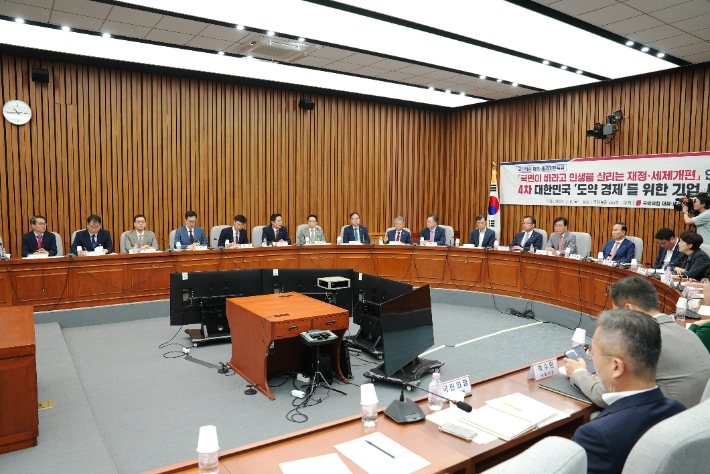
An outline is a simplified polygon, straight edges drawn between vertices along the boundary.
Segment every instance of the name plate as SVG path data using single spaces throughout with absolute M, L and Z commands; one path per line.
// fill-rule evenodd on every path
M 44 253 L 36 254 L 32 253 L 34 254 L 29 254 L 24 258 L 31 259 L 35 259 L 46 258 L 50 255 Z
M 358 241 L 349 241 L 348 244 L 351 245 L 362 245 L 362 243 Z
M 464 244 L 460 246 L 463 248 L 479 248 L 477 247 L 473 244 Z
M 582 256 L 577 254 L 570 254 L 569 258 L 572 259 L 577 260 L 581 260 L 582 258 Z
M 387 242 L 389 243 L 387 244 L 392 245 L 402 245 L 404 244 L 400 241 L 395 241 L 391 240 Z
M 443 394 L 447 397 L 449 392 L 456 391 L 463 391 L 466 397 L 471 394 L 471 389 L 469 377 L 468 375 L 445 382 L 442 382 L 443 390 Z
M 614 262 L 613 261 L 609 259 L 606 259 L 602 261 L 602 265 L 611 266 L 613 266 Z
M 547 256 L 548 254 L 549 253 L 545 250 L 536 250 L 535 253 L 537 255 L 542 255 Z
M 253 248 L 253 244 L 249 243 L 247 244 L 243 244 L 239 245 L 238 249 L 239 248 Z
M 559 369 L 557 360 L 558 359 L 554 358 L 534 364 L 530 367 L 527 378 L 529 380 L 534 378 L 535 382 L 551 377 L 555 375 L 559 374 Z
M 318 240 L 313 243 L 315 245 L 327 245 L 327 242 L 323 241 L 318 241 Z
M 104 254 L 102 250 L 97 250 L 93 251 L 87 251 L 86 256 L 103 256 Z
M 208 246 L 204 245 L 198 245 L 193 248 L 193 250 L 197 250 L 199 251 L 204 250 L 208 250 Z
M 429 247 L 435 247 L 439 245 L 435 242 L 429 241 L 424 241 L 424 244 L 422 245 Z
M 280 247 L 285 247 L 289 245 L 288 242 L 284 241 L 282 242 L 275 242 L 275 246 Z
M 495 249 L 495 250 L 504 251 L 509 251 L 511 250 L 510 247 L 506 246 L 500 246 Z

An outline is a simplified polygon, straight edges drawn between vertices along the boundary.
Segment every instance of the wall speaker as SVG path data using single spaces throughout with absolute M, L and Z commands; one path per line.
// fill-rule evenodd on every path
M 313 110 L 315 106 L 315 102 L 308 99 L 300 99 L 299 103 L 298 104 L 300 108 L 307 110 Z
M 50 82 L 50 78 L 48 69 L 38 67 L 37 65 L 32 67 L 31 77 L 33 82 L 46 83 L 48 84 Z

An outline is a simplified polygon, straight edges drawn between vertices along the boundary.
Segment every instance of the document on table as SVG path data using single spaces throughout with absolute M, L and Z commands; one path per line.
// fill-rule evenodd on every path
M 452 423 L 477 433 L 477 435 L 472 441 L 478 444 L 486 444 L 490 442 L 495 441 L 497 437 L 482 430 L 476 429 L 469 424 L 462 422 L 461 419 L 467 413 L 456 407 L 451 407 L 426 416 L 426 419 L 440 426 L 446 423 Z
M 379 432 L 375 432 L 366 436 L 334 446 L 337 450 L 357 464 L 364 470 L 370 474 L 409 474 L 430 465 L 431 463 Z
M 348 468 L 336 452 L 335 453 L 319 456 L 288 462 L 280 463 L 279 466 L 284 474 L 352 474 Z

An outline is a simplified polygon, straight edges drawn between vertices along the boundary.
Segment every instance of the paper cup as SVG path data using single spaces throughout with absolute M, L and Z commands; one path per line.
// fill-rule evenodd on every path
M 365 405 L 376 404 L 378 403 L 378 399 L 376 394 L 374 385 L 372 383 L 369 383 L 361 385 L 361 405 Z
M 219 451 L 219 448 L 216 427 L 217 426 L 209 425 L 207 426 L 202 426 L 199 431 L 199 434 L 197 450 L 198 453 L 211 453 Z
M 574 334 L 572 338 L 572 343 L 573 347 L 577 345 L 584 345 L 584 344 L 586 340 L 586 330 L 582 328 L 576 328 Z

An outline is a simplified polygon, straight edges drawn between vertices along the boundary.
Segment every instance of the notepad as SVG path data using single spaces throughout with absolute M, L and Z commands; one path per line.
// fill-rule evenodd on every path
M 494 435 L 506 441 L 510 441 L 535 428 L 535 424 L 517 417 L 512 416 L 487 405 L 466 415 L 460 419 L 463 422 Z
M 557 411 L 551 407 L 520 393 L 513 393 L 500 398 L 494 399 L 486 402 L 487 406 L 503 412 L 514 417 L 522 419 L 527 422 L 538 426 L 558 415 Z

